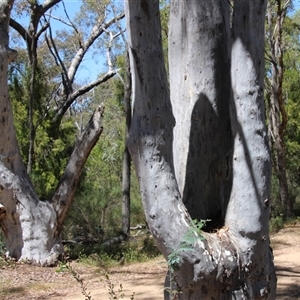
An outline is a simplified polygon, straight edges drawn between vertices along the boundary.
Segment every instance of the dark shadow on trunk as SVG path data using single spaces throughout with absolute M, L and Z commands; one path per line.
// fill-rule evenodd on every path
M 230 194 L 232 181 L 232 172 L 231 168 L 232 164 L 232 138 L 229 114 L 229 110 L 217 115 L 208 98 L 204 94 L 200 94 L 199 98 L 194 107 L 191 117 L 190 145 L 187 163 L 186 181 L 183 198 L 189 213 L 193 219 L 211 219 L 207 224 L 209 230 L 215 229 L 223 225 Z M 225 117 L 225 123 L 223 114 L 228 114 Z

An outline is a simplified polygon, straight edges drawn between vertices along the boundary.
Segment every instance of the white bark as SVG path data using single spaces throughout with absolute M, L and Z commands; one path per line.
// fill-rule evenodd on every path
M 8 34 L 9 10 L 7 5 L 6 7 L 5 18 L 1 20 L 0 55 L 1 72 L 0 77 L 0 146 L 0 197 L 1 211 L 0 224 L 5 239 L 7 251 L 7 255 L 20 259 L 28 259 L 43 264 L 52 264 L 61 251 L 60 245 L 55 242 L 54 232 L 56 219 L 54 209 L 46 202 L 40 202 L 34 193 L 21 158 L 16 138 L 12 115 L 12 109 L 8 98 L 7 77 L 8 61 L 9 61 Z M 40 241 L 39 245 L 36 241 Z
M 275 299 L 275 286 L 274 267 L 269 249 L 268 228 L 268 200 L 270 172 L 270 164 L 264 125 L 261 88 L 263 72 L 263 17 L 265 7 L 260 0 L 250 4 L 246 1 L 236 1 L 235 6 L 240 18 L 234 17 L 234 34 L 238 34 L 236 30 L 242 28 L 244 37 L 248 41 L 243 48 L 234 46 L 232 52 L 233 66 L 239 66 L 239 58 L 244 57 L 245 48 L 248 52 L 247 66 L 242 70 L 246 73 L 240 78 L 234 74 L 233 89 L 235 97 L 240 91 L 241 103 L 232 104 L 231 114 L 236 150 L 234 150 L 235 167 L 244 169 L 234 170 L 233 178 L 234 183 L 228 208 L 224 204 L 227 227 L 221 229 L 215 234 L 203 234 L 206 239 L 202 241 L 196 238 L 181 251 L 179 249 L 188 232 L 198 236 L 191 224 L 190 213 L 183 204 L 180 192 L 184 194 L 185 177 L 178 167 L 176 176 L 182 179 L 178 187 L 174 171 L 172 149 L 174 120 L 171 109 L 162 51 L 159 16 L 159 0 L 130 0 L 125 2 L 133 86 L 133 114 L 130 135 L 129 146 L 138 176 L 147 222 L 160 250 L 166 258 L 175 252 L 178 263 L 172 275 L 176 282 L 176 288 L 181 289 L 177 299 Z M 177 119 L 190 129 L 183 131 L 183 136 L 191 132 L 190 118 L 197 117 L 193 111 L 195 105 L 202 104 L 199 115 L 205 120 L 205 111 L 216 117 L 215 130 L 223 130 L 219 127 L 229 110 L 231 92 L 226 83 L 230 85 L 230 58 L 228 54 L 230 39 L 226 33 L 228 29 L 228 10 L 223 7 L 224 1 L 191 1 L 173 1 L 171 12 L 180 22 L 173 21 L 178 27 L 173 28 L 171 22 L 172 42 L 175 50 L 169 49 L 176 56 L 171 67 L 176 71 L 176 61 L 178 69 L 171 82 L 171 92 L 173 88 L 177 92 L 172 95 L 173 109 Z M 228 144 L 219 141 L 223 136 L 210 134 L 207 141 L 212 143 L 208 148 L 211 152 L 215 141 L 217 159 L 225 159 L 230 151 Z M 189 171 L 194 165 L 185 166 L 191 145 L 188 149 L 181 148 L 185 155 L 180 164 L 184 173 Z M 245 144 L 238 143 L 240 135 L 246 131 L 246 147 L 253 151 L 252 162 L 245 153 Z M 233 108 L 240 105 L 245 110 L 236 115 Z M 225 88 L 218 72 L 227 71 L 224 75 Z M 254 206 L 254 214 L 251 219 L 250 207 Z M 222 163 L 214 170 L 222 172 Z M 183 104 L 173 97 L 177 93 Z M 203 155 L 201 162 L 210 164 Z M 197 57 L 204 58 L 205 62 L 198 62 Z M 182 92 L 178 91 L 179 84 L 183 86 Z M 176 153 L 174 164 L 179 159 Z M 199 47 L 197 51 L 188 48 Z M 198 42 L 203 37 L 204 43 Z M 165 299 L 172 297 L 165 294 Z M 183 34 L 184 29 L 188 42 Z M 187 13 L 181 14 L 185 9 Z
M 173 167 L 171 148 L 172 136 L 172 129 L 174 125 L 174 119 L 172 115 L 167 86 L 167 80 L 163 62 L 163 54 L 160 46 L 159 19 L 153 17 L 159 1 L 153 0 L 153 5 L 145 1 L 125 1 L 127 17 L 128 39 L 133 88 L 132 89 L 134 105 L 132 121 L 129 136 L 129 147 L 138 175 L 148 225 L 153 230 L 156 237 L 159 233 L 155 230 L 160 227 L 162 231 L 170 229 L 170 235 L 167 243 L 162 235 L 158 241 L 160 248 L 167 256 L 171 250 L 165 247 L 171 243 L 171 247 L 175 248 L 179 243 L 176 238 L 184 234 L 188 229 L 190 220 L 180 199 L 175 179 L 172 173 Z M 180 216 L 171 222 L 173 215 Z M 147 30 L 146 27 L 153 28 L 153 30 Z M 142 54 L 147 50 L 147 55 Z M 173 205 L 168 205 L 169 201 Z
M 78 140 L 51 203 L 46 201 L 40 201 L 33 190 L 28 176 L 21 160 L 20 154 L 14 131 L 11 108 L 8 101 L 1 101 L 4 97 L 0 97 L 0 107 L 5 109 L 8 121 L 5 125 L 1 123 L 0 138 L 1 147 L 0 174 L 0 223 L 2 231 L 4 235 L 7 252 L 7 256 L 15 258 L 19 260 L 23 259 L 37 264 L 46 265 L 52 265 L 56 263 L 59 255 L 63 253 L 63 248 L 60 241 L 60 235 L 62 224 L 69 207 L 72 203 L 81 172 L 88 156 L 103 130 L 102 125 L 102 120 L 104 107 L 100 106 L 95 112 L 87 126 Z
M 236 0 L 234 4 L 233 23 L 233 40 L 231 58 L 232 63 L 231 72 L 234 101 L 232 105 L 231 115 L 234 138 L 233 171 L 233 183 L 230 200 L 226 217 L 226 224 L 230 229 L 231 234 L 238 240 L 239 247 L 242 254 L 241 259 L 244 265 L 249 266 L 249 276 L 253 282 L 249 283 L 249 295 L 253 298 L 258 297 L 258 293 L 265 297 L 269 295 L 270 299 L 275 299 L 275 291 L 276 281 L 272 255 L 269 246 L 268 228 L 269 216 L 271 167 L 264 113 L 263 85 L 264 69 L 264 23 L 266 8 L 266 2 L 254 1 L 249 2 Z
M 99 18 L 93 28 L 91 33 L 87 39 L 82 45 L 73 58 L 69 68 L 67 76 L 71 83 L 73 83 L 75 76 L 80 65 L 86 53 L 102 33 L 113 24 L 124 17 L 124 13 L 122 13 L 117 16 L 114 17 L 103 24 L 103 22 L 102 18 Z
M 4 17 L 0 17 L 0 224 L 4 237 L 8 256 L 21 260 L 22 259 L 43 265 L 51 265 L 57 262 L 57 258 L 63 251 L 59 238 L 60 229 L 68 207 L 73 199 L 80 174 L 88 155 L 98 139 L 102 131 L 101 123 L 103 111 L 102 105 L 94 114 L 87 127 L 78 140 L 65 172 L 56 192 L 53 204 L 49 202 L 39 200 L 34 191 L 21 158 L 14 127 L 12 110 L 8 96 L 7 77 L 8 63 L 16 53 L 8 48 L 8 36 L 9 6 L 13 3 L 8 3 L 5 7 L 5 14 L 1 11 Z
M 228 2 L 221 0 L 211 1 L 171 1 L 169 44 L 169 60 L 170 72 L 171 100 L 176 123 L 174 130 L 174 137 L 173 146 L 175 173 L 183 200 L 193 219 L 218 219 L 219 225 L 223 223 L 229 196 L 229 192 L 231 181 L 231 160 L 232 136 L 230 122 L 229 104 L 231 96 L 230 79 L 230 56 L 229 52 L 230 20 L 230 12 Z

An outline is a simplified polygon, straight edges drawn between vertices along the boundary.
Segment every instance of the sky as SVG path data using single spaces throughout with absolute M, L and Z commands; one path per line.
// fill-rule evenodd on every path
M 97 57 L 97 61 L 90 55 L 86 56 L 82 67 L 81 68 L 78 73 L 77 80 L 83 82 L 91 81 L 96 79 L 99 74 L 106 70 L 105 69 L 104 65 L 106 61 L 106 57 L 100 53 Z M 65 6 L 71 20 L 79 10 L 82 2 L 81 0 L 64 0 Z M 64 13 L 62 3 L 58 4 L 53 13 L 54 16 L 61 17 L 65 19 L 65 15 Z M 53 32 L 58 29 L 62 29 L 62 23 L 53 21 Z M 295 10 L 300 9 L 300 0 L 293 0 Z M 24 18 L 18 21 L 23 24 L 28 24 L 28 18 L 26 21 L 26 17 L 22 17 Z M 123 0 L 120 0 L 120 3 L 123 3 Z M 25 47 L 25 42 L 23 46 Z
M 77 76 L 77 80 L 85 82 L 86 81 L 90 82 L 96 79 L 100 72 L 105 71 L 104 66 L 106 61 L 106 57 L 100 53 L 96 61 L 91 54 L 87 53 L 85 57 L 81 67 L 78 72 Z M 75 14 L 79 12 L 82 1 L 78 0 L 64 0 L 65 7 L 68 14 L 71 19 L 75 16 Z M 63 17 L 65 20 L 65 14 L 61 2 L 57 7 L 53 13 L 53 15 Z M 53 21 L 53 30 L 61 29 L 62 23 Z
M 84 60 L 80 68 L 77 73 L 76 80 L 80 83 L 84 84 L 92 81 L 96 79 L 98 75 L 108 70 L 106 66 L 105 67 L 106 59 L 105 54 L 99 51 L 99 55 L 97 55 L 96 59 L 88 52 L 85 56 Z M 82 1 L 80 0 L 64 0 L 65 7 L 68 14 L 71 20 L 72 20 L 76 13 L 80 12 L 80 8 Z M 65 20 L 67 19 L 65 15 L 62 3 L 57 4 L 51 14 L 56 17 L 59 17 Z M 51 23 L 52 32 L 55 33 L 56 30 L 60 30 L 64 28 L 70 28 L 62 23 L 53 19 L 52 18 Z M 29 19 L 25 14 L 21 17 L 17 16 L 12 13 L 12 17 L 17 21 L 27 28 Z M 21 39 L 18 43 L 19 46 L 26 48 L 25 42 Z M 15 39 L 11 38 L 12 48 L 17 47 L 14 44 L 14 40 Z M 41 0 L 41 4 L 43 1 Z

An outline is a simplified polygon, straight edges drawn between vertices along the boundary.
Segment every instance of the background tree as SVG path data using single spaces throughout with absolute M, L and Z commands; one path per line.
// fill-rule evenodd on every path
M 1 213 L 1 225 L 7 250 L 7 255 L 19 259 L 25 259 L 45 265 L 56 263 L 57 258 L 63 251 L 60 239 L 63 221 L 73 200 L 80 176 L 87 158 L 98 139 L 103 129 L 101 124 L 104 110 L 103 105 L 97 106 L 90 119 L 78 135 L 68 161 L 55 190 L 49 201 L 41 201 L 35 192 L 22 161 L 13 124 L 12 112 L 7 93 L 7 77 L 6 73 L 8 60 L 3 59 L 3 90 L 4 95 L 1 99 L 0 109 L 2 122 L 1 129 L 1 159 L 0 163 L 1 173 L 0 185 Z M 85 54 L 96 38 L 116 21 L 114 17 L 106 22 L 103 18 L 97 19 L 98 24 L 93 26 L 92 33 L 83 41 L 79 40 L 79 48 L 67 69 L 61 57 L 62 52 L 58 51 L 50 32 L 45 39 L 53 58 L 61 72 L 62 84 L 57 90 L 57 97 L 48 102 L 41 99 L 37 102 L 29 101 L 27 108 L 29 112 L 29 122 L 34 122 L 34 109 L 45 102 L 50 105 L 43 107 L 43 115 L 36 109 L 37 125 L 46 114 L 48 123 L 58 130 L 63 126 L 62 119 L 76 99 L 100 83 L 112 77 L 117 72 L 109 66 L 109 71 L 92 82 L 81 86 L 76 85 L 74 79 Z M 37 38 L 46 30 L 42 25 L 41 30 L 36 23 L 42 20 L 40 14 L 44 13 L 51 2 L 47 1 L 40 5 L 34 2 L 28 10 L 32 14 L 30 20 L 33 21 L 34 36 L 28 36 L 35 39 L 35 45 L 37 45 Z M 43 80 L 42 65 L 36 64 L 34 65 L 34 89 L 29 89 L 29 98 L 33 97 L 32 91 L 37 91 L 46 84 Z M 3 46 L 8 49 L 8 30 L 6 26 L 9 19 L 6 13 L 3 31 L 6 35 Z M 32 85 L 32 69 L 29 74 L 25 72 L 24 81 Z M 51 135 L 50 140 L 53 146 L 62 147 L 58 139 L 54 139 Z M 20 34 L 25 38 L 27 33 L 21 30 Z M 40 91 L 33 96 L 41 96 Z M 4 9 L 9 10 L 11 3 Z M 54 129 L 47 132 L 57 133 Z M 47 128 L 47 124 L 38 128 Z M 7 56 L 7 50 L 2 53 Z M 46 22 L 46 28 L 50 28 Z
M 300 118 L 299 95 L 299 64 L 300 60 L 299 53 L 299 44 L 300 26 L 299 10 L 292 15 L 286 18 L 284 25 L 285 48 L 284 57 L 284 76 L 283 89 L 285 98 L 285 102 L 288 120 L 284 138 L 285 138 L 286 148 L 287 175 L 289 186 L 289 195 L 292 201 L 290 201 L 293 205 L 293 214 L 300 217 L 300 200 L 299 196 L 300 178 L 299 168 L 300 164 L 299 156 L 298 154 L 300 150 L 300 129 L 299 122 Z
M 176 283 L 179 299 L 200 299 L 204 298 L 227 299 L 274 299 L 276 282 L 273 260 L 269 247 L 268 229 L 271 167 L 264 113 L 263 90 L 264 58 L 264 25 L 266 2 L 256 1 L 234 1 L 232 19 L 228 1 L 171 1 L 169 42 L 170 80 L 171 98 L 169 94 L 167 78 L 164 67 L 159 14 L 159 1 L 125 1 L 133 86 L 133 113 L 129 145 L 137 173 L 147 222 L 159 249 L 168 261 L 171 269 L 169 281 Z M 199 233 L 200 224 L 192 220 L 192 215 L 206 218 L 212 216 L 213 229 L 218 229 L 217 233 Z M 206 183 L 205 189 L 184 194 L 186 182 L 190 172 L 195 174 L 193 185 Z M 178 132 L 173 134 L 174 114 L 178 128 L 186 127 L 187 139 L 178 140 Z M 223 216 L 224 228 L 216 226 L 219 216 Z M 217 213 L 212 210 L 205 196 L 213 195 L 211 202 Z M 180 161 L 176 151 L 182 153 L 184 158 Z M 174 297 L 165 292 L 165 300 Z M 210 158 L 212 148 L 217 158 Z M 185 206 L 184 199 L 192 204 Z M 173 283 L 165 288 L 175 288 Z M 214 190 L 218 190 L 219 196 L 214 195 Z M 213 173 L 205 172 L 212 167 Z M 200 174 L 195 171 L 205 169 Z M 201 199 L 203 203 L 197 203 L 197 199 Z M 230 108 L 230 121 L 227 115 Z M 195 145 L 200 139 L 201 145 Z M 213 135 L 210 126 L 215 130 Z
M 269 105 L 269 120 L 270 142 L 273 147 L 274 166 L 274 170 L 278 179 L 280 202 L 283 209 L 283 213 L 285 217 L 291 217 L 293 214 L 293 207 L 289 193 L 287 176 L 286 155 L 286 148 L 284 135 L 287 126 L 288 118 L 286 110 L 285 97 L 283 87 L 285 69 L 284 60 L 285 43 L 283 26 L 287 13 L 292 1 L 272 0 L 268 2 L 267 17 L 267 27 L 266 32 L 267 52 L 266 57 L 270 64 L 269 72 L 267 77 L 267 89 Z
M 71 21 L 66 11 L 67 21 L 63 21 L 71 28 L 71 32 L 64 29 L 57 33 L 56 39 L 54 39 L 50 24 L 53 19 L 63 20 L 58 18 L 52 17 L 50 9 L 60 1 L 58 1 L 47 1 L 43 4 L 33 3 L 28 9 L 30 17 L 27 29 L 15 20 L 11 19 L 10 24 L 20 35 L 27 44 L 27 50 L 29 61 L 27 68 L 30 73 L 30 90 L 28 94 L 29 102 L 28 108 L 29 122 L 29 132 L 30 136 L 29 143 L 27 165 L 27 170 L 30 175 L 33 166 L 34 146 L 37 123 L 33 121 L 35 103 L 39 103 L 39 99 L 40 95 L 34 91 L 39 82 L 36 83 L 36 74 L 38 66 L 38 53 L 41 51 L 38 48 L 38 41 L 42 38 L 42 34 L 46 33 L 41 48 L 45 56 L 52 57 L 50 61 L 52 69 L 54 64 L 58 65 L 56 69 L 59 73 L 54 75 L 60 76 L 60 84 L 56 86 L 56 93 L 51 94 L 55 97 L 49 101 L 52 105 L 43 106 L 44 112 L 39 119 L 39 123 L 43 121 L 45 113 L 50 120 L 53 132 L 57 132 L 63 117 L 69 108 L 76 100 L 79 97 L 90 91 L 91 89 L 114 76 L 117 72 L 110 66 L 107 72 L 100 76 L 94 81 L 84 85 L 79 85 L 74 82 L 84 58 L 93 45 L 116 21 L 125 15 L 122 13 L 107 20 L 105 17 L 107 15 L 108 3 L 104 2 L 99 3 L 97 10 L 90 2 L 83 2 L 80 13 L 75 21 Z M 83 22 L 82 19 L 87 14 L 92 15 L 95 20 L 93 23 Z M 50 12 L 47 18 L 44 14 Z M 24 3 L 20 2 L 19 5 L 24 6 Z M 45 46 L 49 50 L 45 52 Z M 51 113 L 47 110 L 52 109 Z M 116 38 L 113 35 L 111 39 Z
M 97 241 L 99 246 L 103 242 L 109 240 L 113 237 L 120 237 L 120 232 L 125 234 L 121 225 L 124 215 L 121 210 L 123 194 L 122 182 L 123 180 L 123 172 L 122 168 L 125 148 L 124 139 L 126 128 L 125 122 L 126 114 L 124 106 L 124 86 L 121 80 L 117 76 L 108 82 L 96 88 L 94 93 L 93 100 L 81 113 L 76 116 L 79 124 L 81 119 L 86 119 L 98 102 L 105 101 L 105 111 L 104 122 L 106 125 L 101 138 L 91 153 L 85 166 L 84 170 L 74 202 L 68 214 L 63 235 L 65 239 L 77 238 L 86 241 Z M 139 224 L 145 224 L 144 215 L 141 206 L 135 174 L 130 172 L 131 176 L 130 181 L 130 218 L 134 225 Z M 120 59 L 124 64 L 124 55 Z

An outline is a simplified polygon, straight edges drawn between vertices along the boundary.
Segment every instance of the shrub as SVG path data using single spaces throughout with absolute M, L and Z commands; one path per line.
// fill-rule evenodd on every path
M 277 216 L 275 217 L 270 219 L 269 225 L 270 231 L 271 233 L 275 233 L 279 231 L 279 230 L 283 228 L 284 224 L 284 221 L 282 216 Z

